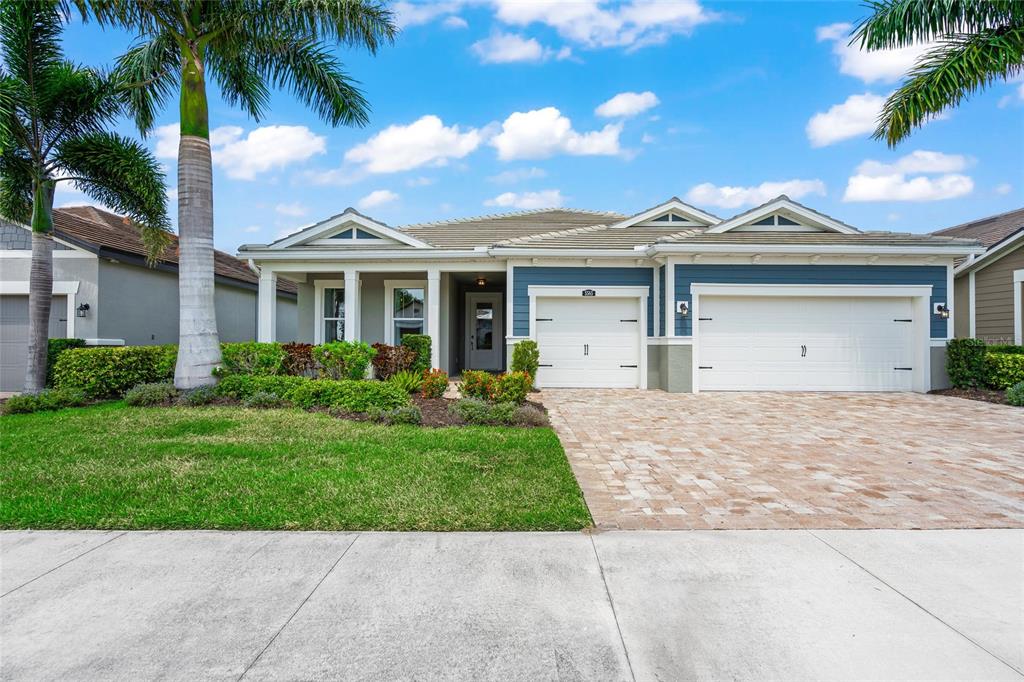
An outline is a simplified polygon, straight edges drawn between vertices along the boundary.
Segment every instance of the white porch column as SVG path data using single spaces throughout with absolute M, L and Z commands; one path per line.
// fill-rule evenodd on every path
M 440 366 L 440 340 L 442 332 L 440 328 L 440 271 L 434 267 L 427 271 L 427 289 L 426 293 L 427 305 L 427 332 L 431 339 L 431 368 L 436 368 Z
M 667 258 L 665 265 L 665 300 L 663 301 L 664 309 L 664 322 L 665 326 L 664 335 L 667 337 L 673 337 L 677 336 L 675 322 L 676 317 L 675 308 L 675 288 L 674 284 L 675 274 L 675 263 L 672 258 Z
M 277 273 L 265 267 L 260 272 L 258 291 L 258 315 L 257 338 L 258 342 L 273 342 L 276 338 L 276 303 Z
M 344 327 L 344 340 L 349 341 L 359 340 L 359 325 L 361 313 L 359 272 L 354 269 L 346 269 L 344 273 L 345 320 Z

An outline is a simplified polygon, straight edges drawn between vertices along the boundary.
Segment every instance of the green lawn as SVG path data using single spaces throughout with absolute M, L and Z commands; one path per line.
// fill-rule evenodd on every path
M 209 529 L 426 530 L 567 530 L 590 526 L 590 516 L 556 435 L 551 430 L 475 427 L 435 429 L 350 422 L 296 410 L 251 410 L 232 407 L 186 408 L 130 408 L 120 403 L 0 418 L 0 528 Z

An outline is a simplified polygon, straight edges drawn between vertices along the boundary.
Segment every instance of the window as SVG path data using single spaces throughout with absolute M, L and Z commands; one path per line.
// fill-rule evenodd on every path
M 776 214 L 774 214 L 751 223 L 749 225 L 760 226 L 801 226 L 801 224 L 789 218 Z
M 387 281 L 386 286 L 386 302 L 387 324 L 386 343 L 398 344 L 403 337 L 409 334 L 425 334 L 425 283 L 421 281 Z
M 380 240 L 380 237 L 368 231 L 361 228 L 350 227 L 330 236 L 329 239 L 334 240 L 350 241 L 365 240 Z
M 344 340 L 344 288 L 324 288 L 323 301 L 324 342 L 328 343 L 333 341 Z

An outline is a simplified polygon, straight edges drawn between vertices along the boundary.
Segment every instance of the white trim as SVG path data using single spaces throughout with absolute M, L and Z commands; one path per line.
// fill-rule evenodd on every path
M 976 335 L 976 291 L 975 272 L 971 271 L 968 275 L 968 308 L 969 329 L 968 331 L 969 337 L 974 338 Z
M 355 341 L 360 339 L 361 295 L 359 272 L 353 268 L 344 272 L 344 297 L 344 341 Z
M 88 338 L 83 340 L 86 346 L 122 346 L 126 345 L 124 339 L 106 338 Z
M 385 280 L 385 298 L 384 302 L 385 310 L 385 320 L 384 339 L 386 344 L 394 345 L 394 322 L 393 297 L 395 288 L 420 288 L 424 290 L 424 305 L 423 328 L 422 333 L 428 333 L 428 318 L 430 302 L 428 298 L 428 279 L 420 280 Z M 432 354 L 436 344 L 432 342 Z M 414 319 L 412 318 L 398 318 L 402 319 Z
M 77 280 L 58 280 L 52 282 L 52 296 L 62 295 L 66 297 L 66 319 L 65 338 L 75 338 L 76 310 L 76 298 L 81 282 Z M 30 282 L 26 281 L 0 281 L 0 295 L 29 295 Z
M 659 243 L 637 248 L 653 258 L 660 254 L 736 254 L 740 253 L 759 254 L 783 254 L 816 256 L 845 255 L 943 256 L 950 258 L 969 255 L 973 253 L 981 253 L 983 247 L 938 245 L 934 246 L 875 246 L 851 244 L 830 245 L 826 244 L 768 244 L 678 243 Z
M 960 264 L 955 270 L 954 274 L 959 275 L 966 271 L 972 271 L 984 268 L 1003 257 L 1013 252 L 1016 248 L 1011 248 L 1012 245 L 1024 240 L 1024 230 L 1020 230 L 1010 237 L 986 250 L 982 247 L 977 253 L 981 254 L 976 258 L 972 258 Z
M 693 393 L 699 393 L 699 350 L 700 330 L 699 317 L 701 296 L 795 297 L 913 298 L 914 313 L 913 334 L 915 339 L 914 350 L 913 391 L 927 394 L 931 387 L 931 352 L 932 342 L 930 330 L 932 314 L 930 300 L 933 287 L 929 285 L 825 285 L 749 284 L 695 283 L 690 286 L 692 299 L 691 305 L 693 349 L 691 368 Z
M 314 343 L 318 345 L 324 343 L 324 316 L 323 312 L 324 292 L 326 288 L 345 288 L 345 280 L 315 280 L 314 301 L 315 313 L 314 317 L 315 325 Z M 345 318 L 346 330 L 348 327 L 348 316 L 347 301 L 346 299 Z
M 665 299 L 662 303 L 664 309 L 662 318 L 664 326 L 663 336 L 671 338 L 676 336 L 675 313 L 675 261 L 671 258 L 667 258 L 665 265 Z
M 659 265 L 656 264 L 652 266 L 652 287 L 653 303 L 652 308 L 654 316 L 653 323 L 653 337 L 657 337 L 661 336 L 660 323 L 661 317 L 660 294 Z
M 638 320 L 639 347 L 638 388 L 643 389 L 647 388 L 647 311 L 647 300 L 650 289 L 646 286 L 597 286 L 575 285 L 529 285 L 528 289 L 529 305 L 529 338 L 536 341 L 537 337 L 536 320 L 537 298 L 551 297 L 570 298 L 582 297 L 582 290 L 594 290 L 593 298 L 637 298 L 639 307 Z
M 505 309 L 505 334 L 512 334 L 514 319 L 512 302 L 514 297 L 514 269 L 516 264 L 512 259 L 506 260 L 506 277 L 504 303 Z M 506 340 L 513 337 L 506 336 Z
M 276 272 L 268 268 L 260 268 L 257 296 L 258 307 L 257 324 L 257 341 L 262 342 L 274 342 L 276 338 L 277 276 Z
M 440 289 L 440 271 L 434 267 L 427 271 L 427 286 L 425 292 L 425 326 L 424 333 L 431 337 L 431 368 L 440 368 L 440 348 L 442 331 L 440 321 L 440 304 L 441 300 Z
M 647 222 L 665 213 L 674 212 L 687 216 L 696 222 L 706 225 L 716 225 L 721 219 L 694 207 L 677 200 L 673 199 L 641 213 L 611 225 L 610 229 L 621 229 Z M 668 226 L 677 225 L 687 227 L 684 223 L 670 223 L 663 223 Z M 661 222 L 654 225 L 662 226 Z
M 719 223 L 707 230 L 708 234 L 722 233 L 758 220 L 781 210 L 792 213 L 804 219 L 813 226 L 817 226 L 829 231 L 845 234 L 859 234 L 858 230 L 818 212 L 803 206 L 783 196 L 762 206 Z
M 1014 289 L 1013 294 L 1014 316 L 1014 341 L 1015 345 L 1020 345 L 1024 344 L 1024 331 L 1021 330 L 1024 325 L 1024 301 L 1022 301 L 1022 285 L 1024 285 L 1024 269 L 1018 269 L 1013 272 L 1013 283 Z
M 694 341 L 693 336 L 678 336 L 676 337 L 652 337 L 648 339 L 648 344 L 658 346 L 672 346 L 676 345 L 685 346 L 693 345 Z
M 52 252 L 53 258 L 64 259 L 94 259 L 98 258 L 94 253 L 80 249 L 74 248 L 58 250 L 56 249 Z M 32 254 L 31 250 L 13 250 L 0 250 L 0 259 L 10 258 L 15 259 L 23 258 L 30 259 Z
M 947 293 L 947 300 L 946 305 L 949 312 L 949 316 L 946 321 L 946 339 L 952 339 L 955 335 L 955 317 L 956 313 L 955 292 L 955 280 L 953 272 L 954 268 L 951 262 L 947 266 L 947 281 L 946 285 Z
M 428 244 L 414 238 L 407 234 L 361 215 L 353 211 L 347 211 L 339 215 L 307 227 L 293 234 L 269 244 L 266 248 L 284 249 L 294 245 L 308 242 L 334 232 L 348 223 L 352 223 L 384 237 L 418 248 L 433 248 Z

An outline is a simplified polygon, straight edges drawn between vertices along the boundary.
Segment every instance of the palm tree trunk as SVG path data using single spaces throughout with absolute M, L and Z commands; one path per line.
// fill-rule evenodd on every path
M 201 56 L 185 50 L 182 79 L 181 103 L 181 134 L 178 153 L 179 310 L 179 344 L 174 384 L 182 390 L 216 382 L 212 370 L 221 363 L 215 308 L 214 271 L 212 162 L 209 140 L 207 103 Z
M 52 302 L 53 272 L 52 208 L 54 195 L 54 184 L 50 182 L 39 182 L 34 188 L 32 223 L 32 248 L 29 290 L 29 329 L 28 360 L 25 385 L 25 393 L 38 393 L 45 388 L 50 315 Z

